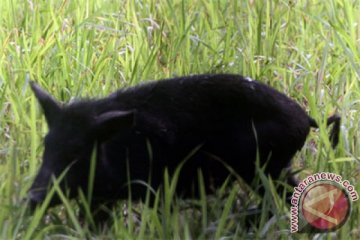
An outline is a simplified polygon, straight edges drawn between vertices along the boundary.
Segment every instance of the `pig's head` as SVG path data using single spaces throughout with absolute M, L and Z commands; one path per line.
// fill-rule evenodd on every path
M 75 197 L 81 188 L 86 193 L 89 177 L 89 171 L 91 160 L 91 155 L 96 142 L 100 144 L 107 140 L 120 131 L 128 131 L 132 127 L 134 119 L 134 115 L 132 111 L 109 111 L 101 113 L 95 106 L 96 101 L 85 101 L 62 106 L 36 84 L 32 82 L 31 87 L 43 110 L 49 129 L 44 141 L 45 146 L 42 163 L 39 171 L 29 191 L 30 206 L 34 207 L 45 199 L 48 191 L 53 184 L 53 180 L 63 176 L 60 182 L 60 188 L 71 197 Z M 59 203 L 59 199 L 55 193 L 49 205 L 53 205 Z

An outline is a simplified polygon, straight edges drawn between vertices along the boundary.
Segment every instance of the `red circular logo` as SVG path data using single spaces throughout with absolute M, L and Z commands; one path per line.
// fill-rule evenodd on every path
M 318 182 L 310 186 L 304 191 L 302 195 L 300 204 L 301 212 L 304 218 L 310 225 L 318 230 L 323 231 L 329 231 L 334 230 L 343 225 L 346 221 L 350 212 L 350 201 L 348 196 L 345 190 L 337 184 L 333 182 L 325 182 L 321 181 L 323 182 Z

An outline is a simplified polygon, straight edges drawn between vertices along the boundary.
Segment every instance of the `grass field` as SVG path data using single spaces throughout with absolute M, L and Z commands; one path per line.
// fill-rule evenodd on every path
M 358 180 L 360 148 L 359 127 L 360 111 L 360 54 L 360 1 L 342 1 L 338 0 L 318 1 L 284 1 L 226 0 L 208 1 L 200 0 L 116 1 L 88 0 L 38 1 L 2 0 L 0 6 L 0 228 L 0 239 L 177 239 L 204 238 L 219 239 L 258 238 L 331 239 L 335 236 L 340 239 L 358 239 L 360 234 L 360 203 L 354 201 L 350 218 L 343 227 L 332 233 L 312 234 L 290 234 L 289 206 L 284 204 L 284 197 L 275 195 L 268 178 L 261 178 L 267 191 L 260 201 L 257 225 L 247 226 L 242 208 L 250 203 L 237 198 L 238 186 L 231 186 L 226 198 L 204 196 L 187 208 L 188 203 L 167 194 L 162 204 L 158 203 L 154 209 L 142 204 L 129 205 L 124 210 L 122 201 L 114 213 L 114 223 L 94 231 L 90 224 L 81 222 L 76 216 L 77 206 L 65 199 L 63 207 L 58 208 L 47 214 L 44 206 L 30 215 L 23 200 L 39 166 L 43 149 L 42 139 L 47 130 L 46 122 L 29 87 L 29 81 L 34 80 L 60 100 L 65 102 L 75 98 L 105 96 L 119 88 L 133 85 L 143 81 L 197 73 L 237 73 L 257 79 L 272 86 L 296 100 L 320 125 L 320 129 L 312 131 L 303 149 L 293 159 L 293 167 L 305 167 L 299 178 L 317 172 L 324 171 L 336 173 L 347 179 L 360 191 Z M 325 118 L 335 112 L 342 116 L 340 143 L 336 150 L 331 150 Z

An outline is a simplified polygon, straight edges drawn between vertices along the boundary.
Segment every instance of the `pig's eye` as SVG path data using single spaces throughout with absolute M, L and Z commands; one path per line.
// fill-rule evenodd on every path
M 87 142 L 82 140 L 83 139 L 73 137 L 64 139 L 64 138 L 53 137 L 52 135 L 47 135 L 44 139 L 44 144 L 46 149 L 51 152 L 60 154 L 67 157 L 67 158 L 72 159 L 80 156 L 85 153 L 83 152 L 86 150 Z

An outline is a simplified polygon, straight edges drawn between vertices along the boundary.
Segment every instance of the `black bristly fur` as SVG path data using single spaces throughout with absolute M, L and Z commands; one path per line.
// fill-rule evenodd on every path
M 287 166 L 294 155 L 303 145 L 311 127 L 317 127 L 316 122 L 295 102 L 283 94 L 261 83 L 238 75 L 219 74 L 217 75 L 199 75 L 176 78 L 142 84 L 135 87 L 120 90 L 106 98 L 95 100 L 85 100 L 62 106 L 36 84 L 30 83 L 34 92 L 44 110 L 49 127 L 49 132 L 45 139 L 45 148 L 42 165 L 29 193 L 31 202 L 35 205 L 44 200 L 53 174 L 56 178 L 71 164 L 61 187 L 68 187 L 71 197 L 76 197 L 78 188 L 86 192 L 92 148 L 97 142 L 97 161 L 92 198 L 100 202 L 128 197 L 127 178 L 127 162 L 129 166 L 131 180 L 141 180 L 147 182 L 150 170 L 152 169 L 151 187 L 157 188 L 162 184 L 165 167 L 172 173 L 183 159 L 195 148 L 200 148 L 184 165 L 178 182 L 177 193 L 181 196 L 192 196 L 193 186 L 197 186 L 197 170 L 201 169 L 204 177 L 206 190 L 210 192 L 212 187 L 217 187 L 228 177 L 229 172 L 218 159 L 230 166 L 249 184 L 254 178 L 256 153 L 258 148 L 261 165 L 267 162 L 266 173 L 277 179 L 282 169 Z M 328 118 L 328 124 L 335 123 L 331 135 L 333 146 L 337 145 L 340 120 L 338 115 Z M 132 199 L 143 197 L 147 189 L 142 185 L 132 184 Z M 146 142 L 150 143 L 153 155 L 151 164 Z M 52 204 L 59 202 L 54 196 Z

